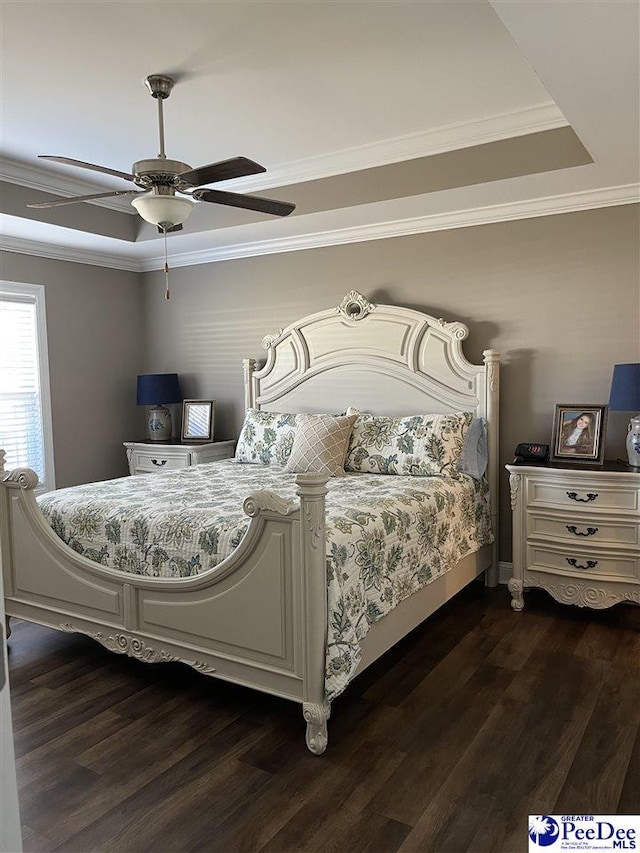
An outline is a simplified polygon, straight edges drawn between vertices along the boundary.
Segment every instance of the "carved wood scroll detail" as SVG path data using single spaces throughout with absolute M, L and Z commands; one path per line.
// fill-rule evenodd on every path
M 317 549 L 322 536 L 322 526 L 324 518 L 324 505 L 319 502 L 311 502 L 305 504 L 304 510 L 305 522 L 310 533 L 310 544 L 312 549 Z
M 337 306 L 336 312 L 342 314 L 346 319 L 353 320 L 359 320 L 371 313 L 377 306 L 369 301 L 357 291 L 353 290 L 345 296 L 341 303 Z
M 135 636 L 121 633 L 107 636 L 101 632 L 94 633 L 68 623 L 60 623 L 59 628 L 68 633 L 79 633 L 87 635 L 94 639 L 110 651 L 120 654 L 125 654 L 142 662 L 151 663 L 179 662 L 184 663 L 205 674 L 215 674 L 216 669 L 203 661 L 182 659 L 163 650 L 147 645 L 145 641 Z
M 36 489 L 39 481 L 38 476 L 34 471 L 28 468 L 19 468 L 11 471 L 4 475 L 2 479 L 3 482 L 12 483 L 16 483 L 21 489 L 26 490 Z
M 312 549 L 316 550 L 324 541 L 324 527 L 325 507 L 324 498 L 327 492 L 327 486 L 328 476 L 323 474 L 309 473 L 303 473 L 296 476 L 297 494 L 301 497 L 301 504 L 303 509 L 305 526 L 309 534 L 309 542 Z
M 271 511 L 276 512 L 282 515 L 288 515 L 300 509 L 300 505 L 297 501 L 286 499 L 271 491 L 267 490 L 257 490 L 249 495 L 245 500 L 243 504 L 243 509 L 246 515 L 250 517 L 256 517 L 262 511 Z
M 519 489 L 521 481 L 521 475 L 511 474 L 510 473 L 509 480 L 511 499 L 511 509 L 514 510 L 516 506 L 518 497 Z
M 524 607 L 524 598 L 523 594 L 524 590 L 524 585 L 522 581 L 512 577 L 508 582 L 508 588 L 512 595 L 511 607 L 516 611 L 522 611 Z
M 463 340 L 467 338 L 469 331 L 467 326 L 457 321 L 449 322 L 451 321 L 446 321 L 442 318 L 438 318 L 438 323 L 442 329 L 448 332 L 454 339 Z
M 604 609 L 624 601 L 630 601 L 640 604 L 640 590 L 636 591 L 626 590 L 614 593 L 610 588 L 600 588 L 576 582 L 553 582 L 547 579 L 534 579 L 529 576 L 525 580 L 526 586 L 538 587 L 547 591 L 560 603 L 569 604 L 596 609 Z
M 484 361 L 487 366 L 488 380 L 489 389 L 494 393 L 496 393 L 498 389 L 498 371 L 497 367 L 499 363 L 499 352 L 495 350 L 484 350 L 483 355 Z
M 283 328 L 281 328 L 274 334 L 269 334 L 265 336 L 262 340 L 262 346 L 265 350 L 269 350 L 279 339 L 283 333 Z
M 320 704 L 312 703 L 303 703 L 303 714 L 304 718 L 307 723 L 306 740 L 307 745 L 310 751 L 316 755 L 321 755 L 326 749 L 328 741 L 327 720 L 329 719 L 331 708 L 329 703 L 324 702 Z

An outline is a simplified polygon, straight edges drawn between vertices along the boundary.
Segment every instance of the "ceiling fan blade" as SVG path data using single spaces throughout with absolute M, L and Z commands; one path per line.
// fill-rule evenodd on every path
M 107 174 L 121 178 L 128 181 L 133 181 L 134 177 L 132 174 L 78 160 L 70 158 L 50 155 L 38 155 L 38 159 L 43 159 L 83 168 Z
M 29 208 L 37 208 L 41 209 L 58 207 L 75 203 L 88 201 L 96 199 L 117 196 L 125 196 L 138 194 L 138 190 L 130 190 L 128 191 L 113 191 L 77 196 L 63 199 L 58 201 L 37 203 L 30 203 L 26 205 Z
M 292 213 L 296 206 L 295 204 L 254 196 L 234 193 L 211 189 L 198 189 L 191 194 L 196 200 L 214 203 L 257 211 L 278 216 L 286 216 Z
M 179 231 L 183 230 L 183 224 L 178 224 L 166 229 L 166 234 Z M 160 226 L 157 226 L 157 229 L 160 234 L 165 234 L 165 229 Z
M 204 166 L 179 174 L 179 181 L 195 187 L 230 179 L 266 172 L 266 168 L 245 157 L 237 157 Z

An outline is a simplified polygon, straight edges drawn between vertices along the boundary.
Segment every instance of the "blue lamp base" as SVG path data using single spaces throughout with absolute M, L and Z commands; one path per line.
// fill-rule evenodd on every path
M 629 423 L 626 444 L 629 465 L 633 467 L 640 468 L 640 415 L 632 417 Z
M 149 410 L 148 425 L 149 440 L 163 441 L 165 442 L 171 440 L 172 430 L 172 421 L 170 409 L 160 405 L 158 405 Z

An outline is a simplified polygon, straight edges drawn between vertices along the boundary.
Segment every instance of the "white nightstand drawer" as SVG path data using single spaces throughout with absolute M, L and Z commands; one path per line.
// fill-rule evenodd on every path
M 616 578 L 627 580 L 640 578 L 639 568 L 640 558 L 633 555 L 617 554 L 609 552 L 604 553 L 596 548 L 556 550 L 533 543 L 527 543 L 527 571 L 535 571 L 538 567 L 542 570 L 551 570 L 566 575 L 576 575 L 593 578 L 597 577 L 601 579 Z
M 224 441 L 186 444 L 178 442 L 124 442 L 131 475 L 154 473 L 177 470 L 195 465 L 210 463 L 225 459 L 232 458 L 235 450 L 235 442 L 230 440 Z
M 188 466 L 188 454 L 171 454 L 164 452 L 166 448 L 159 448 L 155 451 L 135 451 L 133 455 L 133 463 L 136 471 L 141 472 L 152 472 L 156 473 L 168 470 L 177 470 Z
M 634 547 L 638 545 L 640 526 L 632 520 L 618 522 L 592 514 L 573 518 L 567 513 L 542 514 L 532 512 L 527 515 L 527 537 L 553 538 L 583 548 L 587 545 Z
M 592 512 L 604 509 L 637 512 L 639 508 L 639 492 L 638 488 L 619 486 L 612 487 L 596 481 L 580 480 L 557 482 L 547 479 L 532 477 L 527 480 L 527 503 L 529 507 L 542 506 L 552 506 L 568 508 L 576 512 Z

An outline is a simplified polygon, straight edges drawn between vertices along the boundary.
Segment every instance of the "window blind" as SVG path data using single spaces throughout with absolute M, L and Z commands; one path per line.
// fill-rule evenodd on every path
M 38 293 L 15 292 L 2 286 L 0 290 L 0 448 L 5 450 L 5 468 L 28 467 L 36 472 L 42 487 L 51 488 L 52 484 L 48 483 L 47 444 L 45 437 L 45 420 L 43 416 L 43 355 L 40 351 L 40 343 L 44 338 L 44 330 L 39 329 L 39 322 L 44 319 L 38 308 Z

